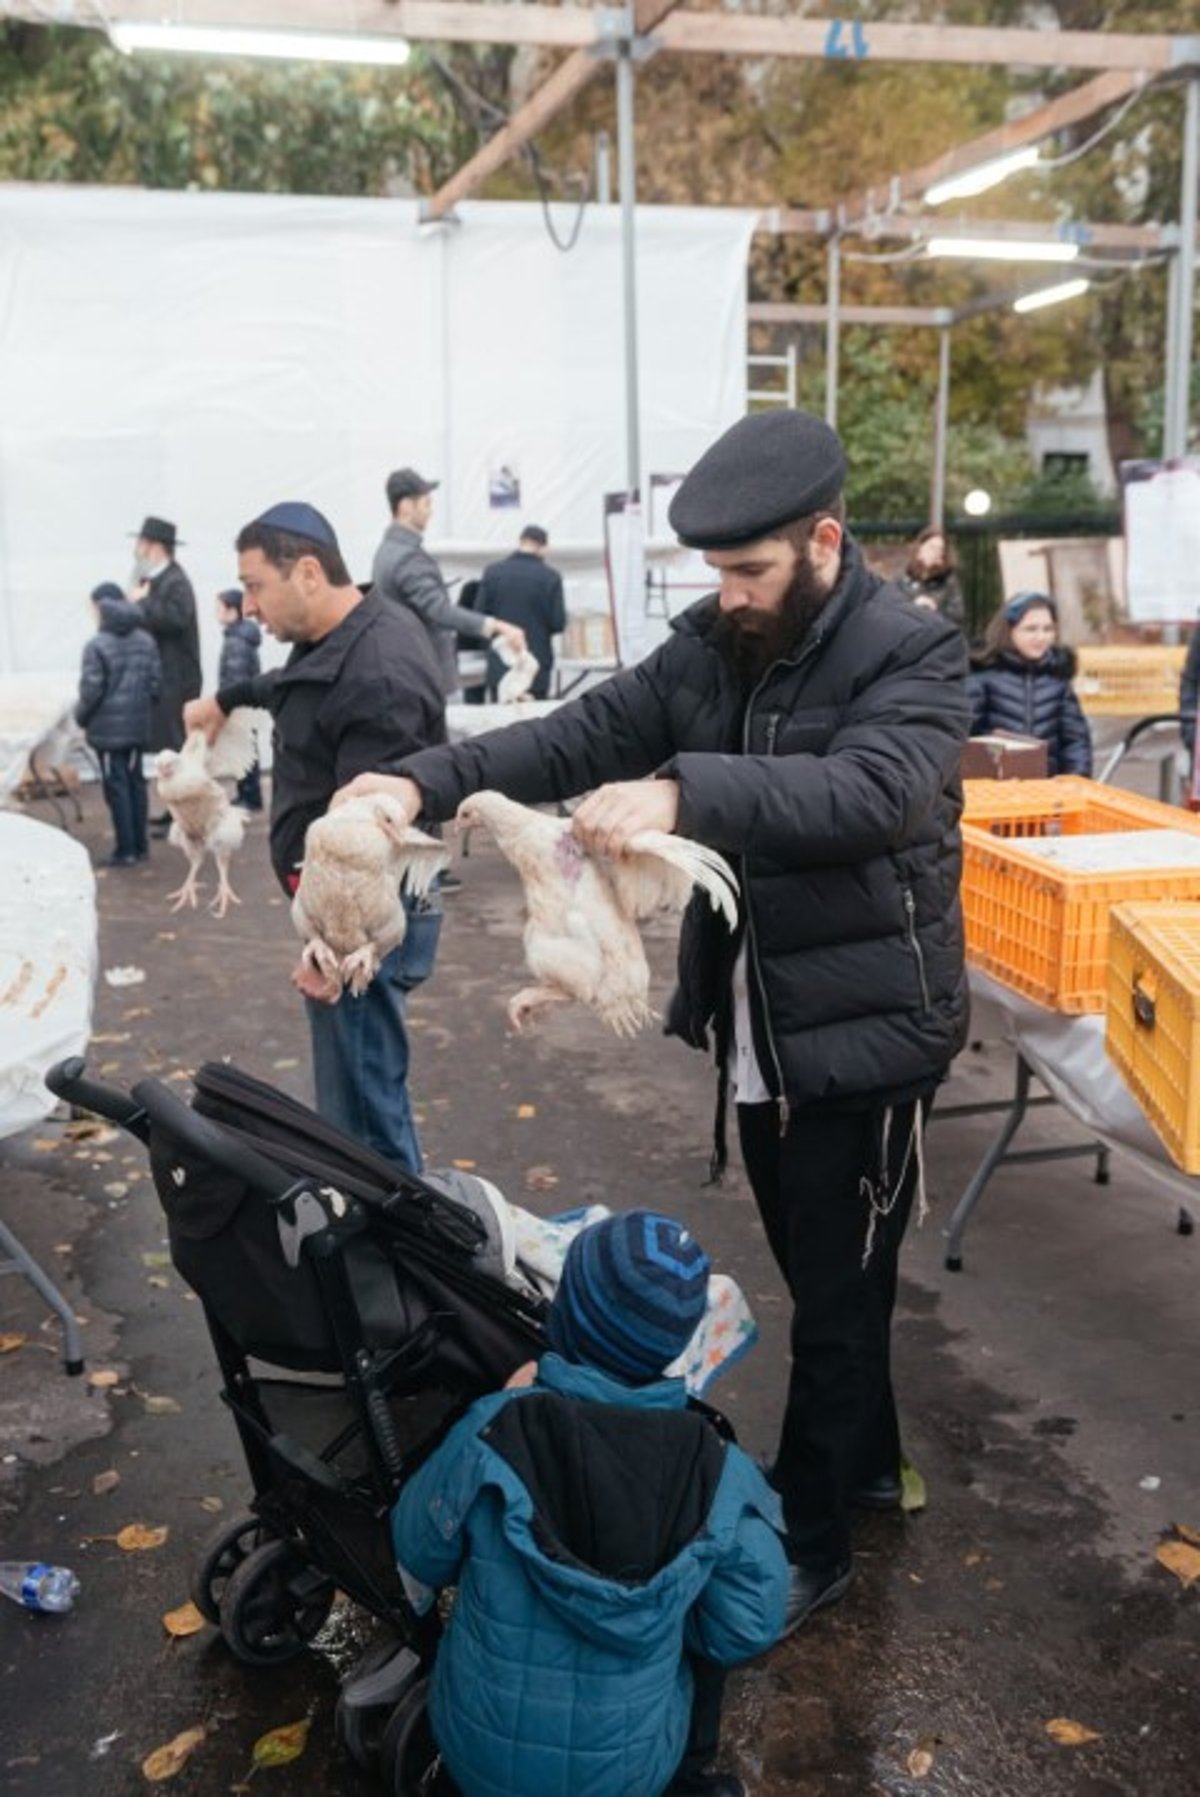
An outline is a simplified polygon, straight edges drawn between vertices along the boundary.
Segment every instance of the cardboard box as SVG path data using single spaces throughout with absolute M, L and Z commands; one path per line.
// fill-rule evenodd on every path
M 963 748 L 960 767 L 963 779 L 1045 779 L 1048 771 L 1047 745 L 1038 739 L 1001 731 L 997 731 L 988 735 L 969 738 Z

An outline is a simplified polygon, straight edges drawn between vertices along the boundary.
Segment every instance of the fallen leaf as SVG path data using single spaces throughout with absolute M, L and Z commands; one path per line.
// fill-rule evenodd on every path
M 1045 1731 L 1057 1744 L 1065 1746 L 1077 1746 L 1087 1744 L 1102 1738 L 1098 1733 L 1075 1721 L 1064 1718 L 1056 1718 L 1046 1722 Z
M 909 1775 L 915 1779 L 925 1778 L 933 1768 L 934 1754 L 930 1745 L 924 1741 L 911 1750 L 906 1759 L 906 1767 Z
M 454 1159 L 451 1164 L 457 1169 L 467 1171 L 474 1171 L 477 1165 L 476 1161 L 471 1159 Z
M 1194 1546 L 1200 1547 L 1200 1532 L 1184 1524 L 1172 1523 L 1172 1528 L 1176 1536 L 1181 1540 Z
M 103 1191 L 106 1196 L 116 1199 L 126 1196 L 129 1190 L 128 1184 L 123 1181 L 112 1181 L 104 1184 Z
M 92 1492 L 97 1495 L 105 1495 L 118 1487 L 120 1483 L 120 1474 L 114 1469 L 108 1469 L 95 1475 L 92 1481 Z
M 1155 1557 L 1158 1562 L 1177 1577 L 1184 1586 L 1189 1587 L 1200 1578 L 1200 1548 L 1182 1540 L 1162 1542 L 1156 1550 Z
M 27 1336 L 21 1333 L 12 1332 L 0 1334 L 0 1354 L 5 1354 L 17 1350 L 27 1342 Z
M 132 1552 L 153 1550 L 163 1546 L 169 1538 L 169 1528 L 165 1526 L 151 1526 L 136 1523 L 124 1526 L 114 1538 L 118 1546 L 124 1551 Z
M 143 1006 L 135 1006 L 127 1009 L 122 1013 L 122 1020 L 128 1021 L 152 1015 L 149 1007 Z
M 128 1042 L 131 1038 L 129 1032 L 106 1032 L 94 1034 L 91 1039 L 93 1044 L 120 1044 Z
M 536 1108 L 535 1104 L 524 1103 L 517 1105 L 516 1114 L 517 1118 L 523 1120 L 534 1118 L 536 1115 Z
M 150 1286 L 157 1289 L 169 1289 L 170 1283 L 169 1279 L 165 1275 L 157 1274 L 152 1274 L 147 1277 L 146 1283 Z
M 970 1568 L 981 1564 L 986 1556 L 976 1550 L 963 1555 L 963 1565 Z
M 63 1256 L 70 1255 L 73 1251 L 73 1244 L 69 1243 L 57 1243 L 53 1245 L 53 1251 L 56 1255 Z
M 141 1769 L 144 1777 L 150 1782 L 163 1782 L 177 1775 L 191 1756 L 207 1737 L 203 1726 L 195 1726 L 180 1733 L 174 1739 L 153 1751 L 142 1763 Z
M 908 1460 L 902 1459 L 900 1472 L 901 1488 L 900 1509 L 906 1513 L 917 1513 L 927 1506 L 927 1492 L 925 1482 L 919 1471 Z
M 134 965 L 112 967 L 105 970 L 104 977 L 107 984 L 116 987 L 123 987 L 143 983 L 146 977 L 145 970 Z
M 189 1601 L 164 1614 L 162 1620 L 167 1633 L 174 1638 L 183 1638 L 201 1631 L 206 1625 L 205 1619 L 194 1603 Z
M 252 1750 L 252 1762 L 255 1767 L 273 1767 L 289 1763 L 299 1757 L 305 1750 L 311 1720 L 306 1717 L 300 1721 L 271 1730 L 256 1741 Z
M 59 1144 L 57 1140 L 49 1138 L 33 1138 L 31 1145 L 34 1151 L 41 1153 L 53 1152 L 58 1148 Z
M 170 1396 L 139 1393 L 146 1413 L 152 1415 L 158 1415 L 177 1414 L 181 1412 L 181 1407 L 177 1400 Z
M 286 1057 L 273 1061 L 272 1065 L 275 1070 L 284 1070 L 293 1069 L 299 1066 L 301 1062 L 296 1058 Z
M 150 1268 L 167 1267 L 171 1265 L 171 1254 L 167 1251 L 146 1251 L 141 1254 L 141 1260 L 143 1265 Z
M 99 1145 L 117 1139 L 117 1133 L 115 1129 L 94 1117 L 83 1117 L 68 1122 L 64 1127 L 64 1136 L 73 1142 L 92 1141 Z
M 177 933 L 173 931 L 159 931 L 156 939 L 164 941 L 173 941 L 177 939 Z
M 91 1370 L 88 1375 L 88 1384 L 99 1389 L 111 1388 L 119 1383 L 120 1375 L 113 1369 L 102 1368 Z
M 551 1190 L 559 1184 L 559 1177 L 552 1167 L 539 1165 L 528 1168 L 525 1175 L 525 1185 L 528 1190 L 537 1191 L 546 1191 Z
M 204 1496 L 199 1500 L 201 1508 L 207 1512 L 213 1514 L 220 1513 L 224 1508 L 224 1501 L 218 1496 Z

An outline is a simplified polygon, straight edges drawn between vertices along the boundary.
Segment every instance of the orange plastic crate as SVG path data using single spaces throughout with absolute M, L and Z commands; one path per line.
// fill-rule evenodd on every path
M 1200 1174 L 1200 904 L 1157 903 L 1119 905 L 1111 914 L 1106 1037 L 1107 1050 L 1178 1165 L 1188 1174 Z
M 1200 817 L 1074 776 L 1045 781 L 1011 782 L 965 782 L 963 904 L 968 958 L 996 978 L 1042 1004 L 1069 1014 L 1106 1010 L 1109 911 L 1114 904 L 1158 897 L 1200 900 L 1200 867 L 1133 869 L 1097 874 L 1057 867 L 1022 846 L 1021 839 L 1161 829 L 1200 835 Z
M 1090 715 L 1142 717 L 1162 713 L 1173 713 L 1179 710 L 1179 681 L 1186 654 L 1186 646 L 1152 645 L 1081 645 L 1076 649 L 1077 667 L 1075 690 L 1083 710 Z

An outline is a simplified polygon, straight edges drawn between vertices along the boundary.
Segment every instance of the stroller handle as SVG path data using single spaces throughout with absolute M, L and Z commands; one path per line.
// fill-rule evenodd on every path
M 156 1079 L 140 1081 L 133 1089 L 133 1097 L 150 1122 L 162 1128 L 192 1151 L 276 1200 L 295 1191 L 298 1182 L 282 1168 L 255 1150 L 238 1141 L 217 1124 L 203 1117 Z
M 94 1113 L 144 1139 L 145 1112 L 141 1104 L 119 1090 L 85 1077 L 87 1063 L 83 1057 L 73 1056 L 56 1063 L 44 1076 L 44 1083 L 53 1094 L 74 1106 Z

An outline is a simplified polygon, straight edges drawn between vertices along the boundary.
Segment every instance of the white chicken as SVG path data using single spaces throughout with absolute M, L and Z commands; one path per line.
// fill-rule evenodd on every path
M 436 877 L 449 863 L 446 845 L 407 825 L 401 805 L 388 795 L 373 794 L 350 800 L 308 826 L 300 882 L 292 904 L 291 919 L 305 945 L 301 960 L 359 997 L 368 988 L 384 958 L 402 943 L 408 920 L 401 896 L 402 887 L 415 898 L 427 895 Z
M 525 699 L 529 694 L 540 670 L 538 659 L 528 648 L 518 651 L 513 650 L 506 639 L 498 636 L 491 641 L 491 651 L 506 665 L 506 671 L 499 681 L 496 691 L 497 701 L 504 704 L 514 703 Z
M 218 917 L 224 917 L 230 903 L 241 904 L 229 881 L 229 862 L 244 838 L 245 819 L 219 783 L 222 778 L 239 779 L 251 768 L 257 756 L 256 712 L 246 707 L 233 711 L 212 746 L 202 730 L 191 731 L 180 751 L 161 751 L 154 768 L 159 799 L 173 818 L 168 840 L 186 855 L 190 868 L 182 886 L 168 895 L 174 911 L 198 905 L 198 874 L 207 854 L 212 853 L 218 874 L 218 891 L 208 907 Z
M 589 855 L 573 832 L 569 820 L 519 805 L 495 791 L 482 791 L 462 802 L 456 818 L 460 828 L 485 827 L 522 879 L 527 909 L 524 945 L 526 962 L 537 983 L 513 995 L 507 1011 L 517 1030 L 550 1005 L 578 1001 L 595 1011 L 618 1035 L 631 1036 L 656 1017 L 649 1004 L 650 971 L 637 923 L 656 915 L 681 913 L 698 886 L 733 930 L 737 922 L 737 880 L 721 855 L 704 846 L 664 831 L 648 830 L 633 836 L 628 853 L 618 860 Z

